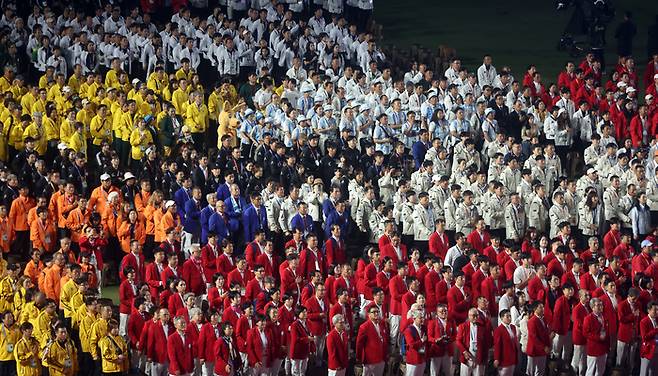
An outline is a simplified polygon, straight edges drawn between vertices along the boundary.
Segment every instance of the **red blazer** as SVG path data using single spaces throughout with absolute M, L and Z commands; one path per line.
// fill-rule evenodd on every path
M 329 312 L 329 316 L 328 320 L 330 329 L 334 329 L 333 321 L 333 317 L 338 314 L 343 315 L 346 321 L 347 326 L 347 330 L 351 330 L 354 326 L 353 325 L 353 316 L 352 309 L 348 302 L 344 305 L 337 303 L 332 305 Z
M 288 267 L 282 270 L 281 277 L 281 295 L 288 294 L 294 297 L 296 302 L 298 302 L 299 297 L 302 284 L 301 283 L 297 284 L 295 280 L 297 275 Z
M 149 340 L 149 333 L 153 325 L 155 325 L 154 320 L 150 319 L 145 321 L 143 326 L 139 334 L 139 345 L 135 347 L 145 354 L 148 358 L 152 358 L 152 353 L 150 353 Z
M 427 358 L 440 357 L 446 355 L 450 355 L 454 354 L 454 343 L 457 332 L 456 323 L 451 319 L 446 319 L 445 327 L 437 317 L 427 322 L 428 340 L 429 346 L 427 350 Z
M 329 266 L 334 265 L 343 265 L 346 261 L 346 249 L 344 241 L 341 239 L 337 242 L 335 238 L 332 237 L 325 241 L 326 264 Z
M 318 249 L 316 251 L 316 256 L 309 248 L 305 248 L 300 255 L 299 262 L 299 270 L 304 277 L 310 278 L 310 273 L 318 269 L 318 267 L 323 276 L 327 276 L 327 270 L 326 261 L 322 253 L 322 250 Z M 316 268 L 316 261 L 318 266 Z
M 198 341 L 198 355 L 199 359 L 204 360 L 214 360 L 214 353 L 215 345 L 217 341 L 222 335 L 221 323 L 217 324 L 217 328 L 213 327 L 212 323 L 208 322 L 202 326 L 200 331 Z M 218 329 L 216 334 L 215 329 Z
M 465 281 L 465 285 L 470 287 L 473 274 L 479 269 L 479 266 L 475 266 L 470 262 L 467 263 L 467 264 L 462 267 L 462 272 L 464 273 Z
M 250 367 L 255 367 L 256 363 L 262 363 L 264 368 L 268 368 L 271 366 L 276 343 L 275 345 L 270 331 L 264 329 L 264 333 L 267 339 L 267 344 L 265 350 L 265 354 L 263 352 L 263 345 L 260 330 L 256 327 L 255 327 L 248 331 L 246 345 L 246 350 L 248 357 L 248 362 Z M 263 358 L 265 356 L 265 362 L 263 365 Z
M 221 248 L 217 245 L 214 252 L 210 245 L 211 244 L 206 244 L 201 250 L 201 258 L 203 267 L 206 277 L 206 281 L 212 281 L 212 277 L 217 271 L 217 260 L 218 256 L 222 254 Z M 217 252 L 217 255 L 214 253 Z
M 654 327 L 650 317 L 646 315 L 640 322 L 640 334 L 641 340 L 640 353 L 641 357 L 647 359 L 651 359 L 655 353 L 656 341 L 658 337 L 658 326 Z
M 591 313 L 585 317 L 583 324 L 583 330 L 586 340 L 586 351 L 588 356 L 600 356 L 608 353 L 610 346 L 610 334 L 608 322 L 605 318 L 605 315 L 602 316 L 603 323 L 601 323 L 594 313 Z M 605 329 L 605 336 L 602 340 L 600 336 Z
M 638 147 L 642 144 L 643 138 L 643 128 L 642 124 L 639 114 L 631 118 L 630 127 L 631 138 L 634 148 Z M 651 127 L 651 119 L 647 117 L 646 122 L 646 130 L 650 139 Z
M 385 361 L 387 355 L 388 341 L 388 334 L 382 321 L 380 321 L 376 324 L 369 320 L 368 320 L 359 326 L 356 343 L 356 359 L 365 365 L 376 364 Z M 379 331 L 379 335 L 375 326 L 378 325 Z
M 462 293 L 457 286 L 453 286 L 448 290 L 447 297 L 447 301 L 449 316 L 457 322 L 462 323 L 466 320 L 469 308 L 471 308 L 470 300 L 466 300 L 465 296 Z M 465 294 L 469 293 L 466 287 L 464 287 Z
M 505 326 L 501 324 L 494 330 L 493 335 L 494 359 L 499 362 L 499 367 L 506 367 L 516 365 L 518 361 L 519 347 L 519 343 L 520 343 L 517 330 L 515 326 L 511 324 L 510 327 L 514 335 L 511 337 Z
M 553 309 L 551 329 L 556 333 L 560 335 L 566 335 L 570 329 L 571 319 L 571 315 L 572 311 L 570 302 L 566 296 L 562 295 L 557 300 Z
M 449 240 L 446 233 L 440 234 L 435 231 L 430 235 L 428 240 L 429 252 L 438 257 L 445 261 L 445 257 L 450 246 Z
M 307 309 L 307 318 L 306 322 L 308 330 L 313 336 L 324 335 L 327 333 L 328 327 L 329 305 L 325 298 L 324 303 L 324 308 L 321 307 L 317 298 L 317 296 L 309 299 L 303 304 Z
M 291 359 L 300 360 L 307 359 L 310 353 L 314 352 L 315 348 L 314 343 L 309 337 L 310 333 L 299 320 L 295 320 L 290 326 L 290 347 L 289 358 Z
M 546 347 L 550 349 L 551 347 L 551 341 L 549 337 L 549 332 L 550 330 L 546 323 L 542 322 L 539 317 L 533 314 L 531 318 L 527 321 L 528 340 L 526 348 L 526 352 L 528 356 L 545 356 L 548 354 L 545 349 Z
M 216 271 L 220 273 L 226 277 L 230 272 L 236 268 L 235 262 L 231 255 L 229 259 L 229 256 L 224 253 L 223 252 L 216 260 Z
M 358 297 L 356 286 L 356 283 L 353 278 L 350 278 L 349 283 L 349 288 L 346 281 L 342 276 L 338 276 L 335 280 L 332 287 L 331 294 L 331 298 L 330 300 L 333 305 L 337 301 L 337 297 L 336 295 L 338 290 L 341 289 L 347 290 L 349 297 L 354 301 L 356 301 Z
M 259 245 L 256 241 L 251 241 L 253 242 L 248 243 L 245 250 L 245 258 L 250 270 L 254 269 L 257 262 L 257 258 L 262 254 L 261 249 Z
M 621 235 L 620 231 L 615 231 L 609 230 L 605 235 L 603 239 L 603 246 L 607 259 L 613 256 L 614 249 L 621 243 Z
M 149 287 L 152 297 L 155 298 L 159 297 L 160 293 L 163 289 L 164 284 L 157 266 L 155 262 L 153 262 L 146 265 L 145 270 L 145 280 Z
M 549 263 L 547 267 L 547 274 L 548 276 L 552 276 L 554 275 L 560 278 L 567 272 L 567 269 L 570 269 L 570 265 L 568 263 L 566 259 L 564 263 L 566 267 L 563 267 L 559 260 L 560 259 L 554 258 Z M 576 286 L 573 287 L 576 288 Z
M 380 271 L 377 275 L 376 280 L 376 285 L 384 291 L 385 297 L 385 302 L 390 305 L 390 300 L 391 294 L 389 289 L 390 279 L 395 275 L 391 272 L 388 273 L 388 278 L 384 271 Z
M 485 230 L 481 235 L 476 231 L 478 230 L 474 230 L 467 235 L 467 240 L 472 247 L 480 253 L 488 246 L 489 246 L 491 241 L 489 233 Z
M 249 270 L 245 269 L 242 276 L 237 268 L 229 273 L 226 279 L 226 288 L 229 288 L 233 283 L 237 283 L 245 289 L 248 281 L 253 278 L 253 275 Z
M 535 275 L 529 281 L 527 286 L 527 290 L 530 302 L 539 301 L 543 302 L 547 294 L 547 289 L 542 282 L 542 280 L 539 276 Z
M 172 269 L 167 265 L 161 274 L 161 277 L 162 285 L 168 288 L 166 285 L 169 278 L 172 277 L 182 278 L 181 268 L 182 267 L 178 266 L 174 269 Z
M 475 355 L 475 360 L 477 364 L 486 364 L 487 362 L 488 354 L 493 342 L 493 339 L 491 333 L 487 333 L 485 327 L 481 325 L 477 325 L 477 351 Z M 460 362 L 465 365 L 467 362 L 463 354 L 465 351 L 469 351 L 470 345 L 470 327 L 472 324 L 469 320 L 459 325 L 456 338 L 456 342 L 460 353 Z
M 151 319 L 149 313 L 144 313 L 143 315 L 136 310 L 134 310 L 130 315 L 128 319 L 127 326 L 127 333 L 131 344 L 134 348 L 138 348 L 137 343 L 140 342 L 140 336 L 145 326 L 145 322 L 152 320 Z M 139 349 L 141 349 L 144 344 L 140 343 Z
M 310 282 L 303 287 L 303 288 L 301 292 L 301 297 L 300 302 L 303 304 L 307 300 L 315 296 L 315 286 Z
M 175 293 L 168 298 L 168 300 L 167 304 L 169 312 L 176 314 L 181 308 L 185 308 L 185 304 L 183 300 L 183 298 L 179 293 Z
M 273 359 L 285 359 L 286 355 L 285 347 L 288 343 L 287 339 L 288 326 L 284 327 L 280 321 L 276 322 L 268 321 L 266 328 L 270 333 L 270 337 L 274 346 L 272 354 Z
M 634 278 L 636 273 L 639 272 L 643 272 L 652 262 L 651 258 L 646 256 L 642 253 L 640 253 L 632 258 L 632 277 Z
M 613 333 L 617 333 L 617 319 L 618 321 L 617 313 L 617 309 L 614 308 L 611 300 L 607 293 L 603 293 L 599 298 L 601 299 L 604 304 L 604 309 L 603 314 L 607 323 L 608 323 L 610 331 Z M 618 295 L 616 295 L 616 299 L 618 303 L 622 301 L 621 297 Z
M 503 280 L 499 277 L 498 281 L 495 281 L 491 275 L 490 275 L 482 281 L 480 289 L 481 296 L 484 296 L 487 300 L 489 304 L 489 312 L 495 313 L 499 310 L 497 301 L 500 296 L 502 296 L 502 288 Z M 497 285 L 494 283 L 497 282 Z
M 248 301 L 255 301 L 260 293 L 264 291 L 263 290 L 260 285 L 259 281 L 255 278 L 251 278 L 248 282 L 246 286 L 246 291 L 245 296 Z
M 136 296 L 131 284 L 128 280 L 124 280 L 120 285 L 119 290 L 119 301 L 120 303 L 119 308 L 119 312 L 123 314 L 128 314 L 132 313 L 133 303 Z
M 264 254 L 259 255 L 257 259 L 257 264 L 263 265 L 265 271 L 264 275 L 267 276 L 273 277 L 277 280 L 279 280 L 279 261 L 278 256 L 274 255 L 271 256 L 272 260 L 271 261 L 267 254 L 263 253 Z
M 212 281 L 212 279 L 208 280 L 206 277 L 203 267 L 201 259 L 198 265 L 192 259 L 188 259 L 182 266 L 182 277 L 186 282 L 188 291 L 193 292 L 196 296 L 202 295 L 206 293 L 206 281 Z
M 168 341 L 162 326 L 161 322 L 156 322 L 149 327 L 148 342 L 148 349 L 147 354 L 154 362 L 162 364 L 167 363 L 168 359 Z M 175 330 L 171 324 L 167 324 L 168 331 L 168 335 L 171 335 Z
M 578 289 L 580 285 L 580 276 L 582 276 L 582 272 L 577 279 L 572 270 L 570 270 L 563 274 L 561 278 L 561 284 L 563 285 L 567 283 L 567 282 L 571 283 L 574 288 Z
M 235 327 L 234 335 L 237 340 L 237 348 L 239 352 L 243 353 L 247 353 L 247 338 L 249 331 L 253 328 L 255 328 L 255 324 L 253 320 L 253 315 L 251 319 L 245 315 L 241 315 Z
M 362 278 L 357 281 L 357 290 L 359 293 L 364 295 L 365 299 L 369 300 L 373 300 L 372 292 L 372 288 L 377 286 L 377 276 L 378 272 L 374 264 L 370 263 L 371 264 L 366 265 L 363 272 Z
M 442 276 L 439 273 L 432 269 L 425 275 L 424 282 L 424 291 L 426 299 L 426 310 L 429 312 L 434 312 L 438 303 L 438 283 L 442 280 Z
M 223 310 L 224 300 L 227 296 L 227 291 L 222 288 L 221 292 L 217 287 L 213 286 L 208 291 L 208 296 L 207 298 L 210 306 L 220 311 L 221 312 Z
M 405 244 L 400 243 L 399 247 L 402 255 L 402 259 L 399 259 L 395 250 L 391 243 L 388 244 L 381 248 L 380 247 L 381 253 L 381 258 L 390 257 L 393 262 L 393 270 L 395 274 L 397 271 L 397 267 L 400 262 L 406 262 L 408 258 L 407 248 Z
M 471 278 L 471 290 L 473 294 L 473 297 L 476 298 L 483 295 L 482 288 L 482 282 L 487 278 L 488 274 L 486 275 L 484 274 L 480 268 L 478 268 L 473 274 Z
M 214 370 L 214 374 L 222 376 L 228 376 L 234 372 L 227 372 L 226 371 L 226 365 L 230 366 L 232 371 L 234 370 L 234 363 L 239 355 L 238 356 L 237 351 L 235 348 L 235 344 L 233 339 L 231 339 L 233 351 L 233 354 L 231 354 L 231 348 L 223 338 L 219 338 L 215 344 L 214 353 L 214 357 L 209 359 L 214 359 L 215 363 Z
M 577 303 L 574 307 L 572 311 L 572 319 L 573 323 L 572 336 L 574 345 L 586 345 L 586 339 L 583 330 L 583 325 L 585 317 L 590 314 L 589 309 L 580 303 Z
M 437 298 L 438 304 L 446 304 L 448 303 L 447 296 L 449 290 L 453 284 L 453 282 L 448 282 L 444 279 L 440 279 L 442 280 L 438 283 L 437 290 Z
M 580 276 L 580 288 L 583 289 L 588 290 L 591 294 L 595 289 L 596 291 L 597 287 L 593 276 L 588 272 L 586 272 Z
M 424 364 L 426 362 L 426 358 L 425 354 L 422 350 L 427 347 L 427 342 L 422 340 L 423 333 L 422 332 L 422 327 L 420 334 L 414 325 L 410 324 L 404 331 L 404 336 L 406 344 L 406 353 L 405 358 L 406 360 L 406 364 L 416 365 L 420 364 Z
M 402 296 L 408 291 L 405 283 L 399 275 L 395 275 L 390 279 L 388 287 L 389 291 L 391 295 L 390 307 L 390 311 L 392 315 L 402 315 Z
M 135 271 L 135 282 L 139 283 L 145 281 L 146 273 L 146 265 L 144 255 L 142 254 L 139 255 L 139 265 L 138 267 L 137 257 L 131 252 L 123 257 L 119 270 L 119 273 L 121 281 L 125 281 L 126 277 L 123 272 L 126 267 L 132 267 Z
M 349 366 L 348 353 L 349 338 L 347 329 L 341 335 L 335 328 L 328 333 L 326 340 L 326 344 L 328 356 L 328 369 L 335 370 L 345 369 Z
M 632 310 L 639 312 L 638 303 L 631 305 L 627 298 L 626 299 L 618 303 L 617 310 L 618 322 L 619 320 L 617 335 L 618 340 L 625 343 L 630 343 L 638 333 L 640 317 L 635 315 Z
M 222 322 L 230 322 L 235 329 L 236 327 L 236 333 L 237 331 L 237 323 L 241 316 L 243 316 L 241 312 L 236 311 L 236 309 L 232 306 L 224 310 L 222 316 Z

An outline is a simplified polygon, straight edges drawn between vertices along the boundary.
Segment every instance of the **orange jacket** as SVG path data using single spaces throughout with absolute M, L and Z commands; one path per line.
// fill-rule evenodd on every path
M 158 210 L 161 214 L 162 211 L 150 204 L 145 207 L 143 212 L 145 219 L 145 229 L 146 235 L 155 235 L 155 214 Z
M 77 207 L 77 201 L 75 195 L 70 195 L 66 193 L 59 196 L 57 203 L 58 218 L 57 227 L 60 228 L 66 228 L 66 224 L 67 218 L 70 212 Z
M 116 187 L 112 186 L 106 191 L 100 186 L 93 190 L 91 195 L 88 201 L 88 209 L 90 212 L 95 210 L 97 212 L 103 214 L 107 206 L 107 198 L 111 192 L 117 192 L 119 195 L 119 199 L 121 196 L 120 191 Z
M 70 212 L 66 221 L 66 227 L 70 230 L 71 234 L 71 242 L 78 243 L 80 238 L 83 234 L 83 230 L 84 226 L 88 223 L 90 216 L 90 211 L 86 210 L 83 215 L 82 210 L 78 207 Z
M 58 219 L 58 206 L 59 198 L 65 194 L 61 191 L 57 191 L 52 194 L 52 195 L 50 199 L 48 207 L 49 213 L 50 218 Z
M 59 298 L 61 289 L 60 285 L 63 274 L 63 269 L 54 263 L 50 268 L 46 270 L 43 283 L 43 287 L 42 291 L 46 294 L 47 297 L 56 301 L 59 302 Z
M 136 211 L 137 209 L 138 214 L 143 215 L 149 199 L 151 196 L 151 192 L 141 191 L 135 195 L 134 200 L 134 204 Z
M 130 253 L 130 242 L 134 239 L 139 241 L 142 246 L 145 243 L 146 235 L 144 226 L 143 221 L 138 218 L 134 227 L 131 234 L 131 225 L 129 221 L 124 221 L 121 226 L 118 232 L 118 236 L 121 246 L 122 250 L 126 253 Z
M 163 230 L 160 226 L 160 223 L 165 213 L 164 213 L 162 209 L 155 209 L 153 212 L 154 234 L 154 241 L 156 242 L 160 242 L 164 240 L 166 236 L 165 232 Z
M 8 217 L 0 218 L 0 248 L 3 253 L 8 253 L 10 249 L 10 245 L 13 239 L 12 229 L 10 225 Z
M 30 239 L 32 243 L 32 247 L 48 253 L 52 252 L 56 242 L 56 234 L 54 226 L 52 221 L 47 218 L 44 224 L 40 219 L 36 219 L 31 225 L 30 235 Z
M 98 284 L 98 278 L 96 273 L 96 269 L 94 265 L 87 263 L 85 264 L 81 264 L 81 272 L 83 273 L 87 273 L 88 277 L 88 284 L 89 288 L 96 288 Z
M 44 270 L 45 266 L 44 266 L 43 262 L 39 261 L 39 263 L 37 266 L 31 259 L 26 265 L 23 274 L 31 279 L 34 284 L 38 286 L 39 279 L 40 273 Z
M 181 224 L 178 215 L 174 217 L 170 212 L 166 212 L 156 226 L 155 242 L 159 242 L 163 241 L 166 237 L 166 230 L 172 227 L 176 228 L 179 233 L 181 229 Z
M 120 214 L 118 209 L 111 205 L 107 205 L 105 211 L 101 213 L 101 222 L 103 226 L 106 236 L 116 237 L 117 233 L 117 224 L 120 220 L 118 215 Z
M 34 200 L 28 197 L 19 196 L 12 202 L 10 211 L 9 212 L 9 221 L 11 227 L 13 231 L 27 231 L 30 229 L 28 221 L 27 216 L 29 209 L 35 206 L 36 204 Z

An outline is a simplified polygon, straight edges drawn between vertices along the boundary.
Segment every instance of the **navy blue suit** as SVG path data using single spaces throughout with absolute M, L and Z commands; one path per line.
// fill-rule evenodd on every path
M 415 164 L 415 169 L 419 169 L 423 162 L 425 158 L 426 153 L 429 147 L 429 146 L 420 141 L 416 141 L 412 146 L 412 154 Z
M 254 240 L 256 230 L 262 229 L 260 230 L 268 231 L 267 217 L 265 208 L 262 205 L 259 209 L 257 214 L 256 208 L 252 205 L 248 205 L 250 206 L 244 211 L 242 219 L 245 239 L 245 242 L 250 242 Z
M 323 213 L 325 218 L 328 218 L 331 213 L 335 211 L 335 206 L 333 202 L 329 199 L 327 199 L 323 202 L 322 207 Z
M 230 195 L 228 198 L 224 200 L 226 206 L 225 211 L 229 218 L 229 231 L 233 234 L 239 230 L 240 225 L 242 221 L 242 216 L 244 212 L 248 207 L 247 203 L 243 197 L 239 196 L 237 202 L 238 205 L 234 207 L 233 200 Z
M 291 218 L 291 224 L 290 228 L 293 230 L 298 228 L 301 229 L 304 235 L 314 233 L 314 225 L 313 220 L 311 216 L 307 214 L 307 215 L 303 217 L 298 213 Z
M 212 215 L 216 212 L 214 207 L 207 206 L 202 209 L 200 214 L 201 232 L 201 244 L 207 244 L 207 237 L 209 230 L 208 231 L 209 225 L 209 220 Z
M 185 205 L 188 200 L 191 200 L 192 196 L 191 191 L 182 187 L 176 191 L 174 195 L 174 200 L 177 206 L 177 211 L 180 218 L 185 218 Z
M 335 210 L 326 218 L 324 229 L 325 235 L 327 239 L 331 237 L 331 229 L 332 225 L 336 224 L 340 226 L 341 230 L 341 237 L 345 237 L 348 236 L 349 230 L 349 220 L 350 216 L 349 211 L 347 209 L 343 211 L 342 215 Z
M 225 183 L 222 184 L 217 187 L 217 199 L 223 201 L 225 201 L 229 196 L 230 198 L 230 193 L 229 186 Z
M 215 212 L 209 217 L 208 226 L 208 233 L 213 232 L 218 235 L 218 243 L 221 243 L 222 240 L 229 238 L 230 234 L 228 227 L 228 224 L 221 215 Z
M 183 226 L 183 230 L 196 236 L 200 236 L 201 230 L 200 214 L 201 212 L 201 202 L 190 198 L 185 204 L 185 214 Z

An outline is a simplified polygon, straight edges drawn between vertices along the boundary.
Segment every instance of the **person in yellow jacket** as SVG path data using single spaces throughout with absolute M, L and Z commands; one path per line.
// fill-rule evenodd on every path
M 34 112 L 39 112 L 44 113 L 46 112 L 47 98 L 47 90 L 45 89 L 39 89 L 37 98 L 30 110 L 30 112 L 24 112 L 24 114 L 30 114 Z
M 87 152 L 87 141 L 84 135 L 84 125 L 80 122 L 76 122 L 74 125 L 74 132 L 71 136 L 68 145 L 69 148 L 73 150 L 77 153 L 83 153 L 86 158 Z
M 107 334 L 108 324 L 109 321 L 112 317 L 112 310 L 111 306 L 103 306 L 100 310 L 100 316 L 94 323 L 91 328 L 91 331 L 89 335 L 89 349 L 93 360 L 98 363 L 101 359 L 98 345 L 101 339 Z
M 178 84 L 178 88 L 173 91 L 171 101 L 176 109 L 177 114 L 181 115 L 185 115 L 185 112 L 189 97 L 187 91 L 188 84 L 186 79 L 180 79 Z
M 117 133 L 120 138 L 118 143 L 119 149 L 116 151 L 119 153 L 121 160 L 123 166 L 127 166 L 130 154 L 130 140 L 132 132 L 135 127 L 136 115 L 137 108 L 135 100 L 127 100 L 127 112 L 124 112 L 118 126 Z
M 92 328 L 94 324 L 98 319 L 97 314 L 98 307 L 97 298 L 93 296 L 87 296 L 83 305 L 77 313 L 78 315 L 79 333 L 79 337 L 81 348 L 80 362 L 82 371 L 90 370 L 94 370 L 94 362 L 91 351 L 91 338 Z
M 47 101 L 56 101 L 56 98 L 62 96 L 63 89 L 66 85 L 65 84 L 65 76 L 61 73 L 55 74 L 55 81 L 53 85 L 48 88 Z
M 20 102 L 22 109 L 22 114 L 29 114 L 33 113 L 33 107 L 39 97 L 39 88 L 36 86 L 31 86 L 29 91 L 21 98 Z
M 49 84 L 54 81 L 54 74 L 55 70 L 53 66 L 47 66 L 46 69 L 45 73 L 39 79 L 38 84 L 39 88 L 44 89 L 48 88 Z
M 16 281 L 20 273 L 20 267 L 17 263 L 12 263 L 7 266 L 7 274 L 0 281 L 0 312 L 5 312 L 9 311 L 12 312 L 14 306 L 13 302 L 16 289 Z
M 58 324 L 55 329 L 55 339 L 47 344 L 42 352 L 42 360 L 47 364 L 49 372 L 49 376 L 72 376 L 78 374 L 78 363 L 76 347 L 73 342 L 69 337 L 67 329 L 64 324 Z
M 15 319 L 17 320 L 21 317 L 22 311 L 27 305 L 29 303 L 27 299 L 31 297 L 27 294 L 35 287 L 30 277 L 23 275 L 18 278 L 17 287 L 13 300 L 13 311 Z M 16 322 L 19 324 L 22 322 L 18 321 Z
M 105 88 L 113 87 L 119 89 L 121 85 L 118 78 L 120 69 L 121 63 L 120 59 L 115 57 L 111 61 L 111 69 L 106 73 L 105 78 Z
M 205 150 L 204 134 L 208 126 L 208 108 L 203 102 L 203 95 L 197 92 L 193 92 L 190 97 L 190 104 L 187 105 L 185 120 L 185 125 L 187 125 L 190 130 L 197 151 Z
M 108 333 L 99 343 L 102 365 L 102 371 L 104 375 L 122 375 L 127 373 L 129 368 L 129 355 L 127 345 L 124 339 L 119 334 L 119 325 L 117 321 L 113 319 L 108 322 Z
M 71 264 L 69 271 L 69 279 L 61 286 L 60 299 L 60 309 L 62 309 L 64 313 L 65 320 L 68 320 L 69 327 L 71 322 L 70 321 L 74 312 L 71 303 L 71 299 L 74 294 L 78 291 L 78 286 L 76 282 L 79 278 L 81 274 L 81 266 L 78 264 Z
M 56 318 L 56 310 L 57 306 L 55 301 L 51 299 L 47 299 L 45 305 L 43 309 L 38 315 L 35 321 L 36 322 L 32 322 L 34 326 L 34 335 L 37 339 L 43 348 L 51 339 L 51 325 L 52 321 Z
M 91 101 L 87 99 L 82 99 L 82 107 L 76 114 L 76 121 L 82 122 L 85 126 L 85 136 L 88 140 L 92 136 L 89 134 L 89 130 L 92 118 L 96 115 L 93 113 Z
M 108 115 L 108 107 L 102 103 L 97 109 L 96 115 L 91 119 L 90 130 L 92 138 L 92 154 L 95 155 L 100 151 L 100 147 L 103 141 L 105 141 L 110 144 L 112 143 L 112 122 Z
M 74 93 L 79 94 L 80 92 L 80 87 L 84 80 L 84 78 L 82 72 L 82 66 L 79 64 L 75 64 L 73 68 L 73 73 L 69 78 L 67 84 L 70 88 L 71 87 Z
M 35 146 L 35 150 L 41 157 L 45 156 L 47 150 L 48 142 L 43 125 L 43 114 L 39 112 L 35 112 L 32 116 L 32 122 L 24 129 L 23 138 L 26 139 L 30 137 L 34 140 Z
M 154 72 L 148 77 L 147 82 L 147 88 L 153 90 L 155 94 L 159 95 L 163 95 L 163 90 L 167 87 L 168 81 L 165 72 L 164 67 L 160 66 L 156 66 Z
M 131 168 L 134 170 L 136 167 L 138 172 L 141 167 L 141 161 L 148 146 L 153 143 L 152 133 L 147 129 L 145 120 L 143 119 L 138 120 L 138 124 L 137 128 L 133 130 L 130 136 L 131 154 Z
M 57 146 L 59 143 L 60 137 L 59 116 L 54 106 L 48 106 L 42 120 L 44 132 L 47 140 L 47 154 L 46 156 L 47 160 L 53 160 L 57 153 Z
M 75 110 L 71 109 L 66 115 L 65 119 L 61 122 L 59 136 L 60 141 L 68 145 L 70 143 L 70 139 L 74 132 L 75 128 Z
M 39 342 L 32 336 L 33 326 L 30 322 L 25 322 L 20 325 L 20 329 L 22 336 L 15 345 L 14 352 L 14 356 L 16 363 L 17 376 L 41 376 L 41 363 L 39 359 Z
M 8 153 L 7 157 L 10 161 L 15 157 L 18 152 L 22 151 L 24 147 L 23 140 L 23 135 L 25 127 L 31 122 L 31 117 L 28 115 L 20 115 L 21 109 L 18 107 L 13 109 L 13 113 L 4 124 L 4 129 L 3 133 L 8 139 L 7 145 Z
M 19 341 L 21 335 L 17 327 L 16 327 L 13 313 L 9 312 L 5 312 L 2 316 L 2 322 L 0 325 L 0 375 L 9 375 L 13 374 L 16 367 L 14 355 L 15 344 Z

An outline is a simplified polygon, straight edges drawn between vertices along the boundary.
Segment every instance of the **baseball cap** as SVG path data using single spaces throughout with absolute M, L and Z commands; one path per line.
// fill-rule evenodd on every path
M 650 247 L 654 245 L 653 244 L 650 240 L 646 239 L 642 241 L 641 246 L 642 248 L 646 247 Z

